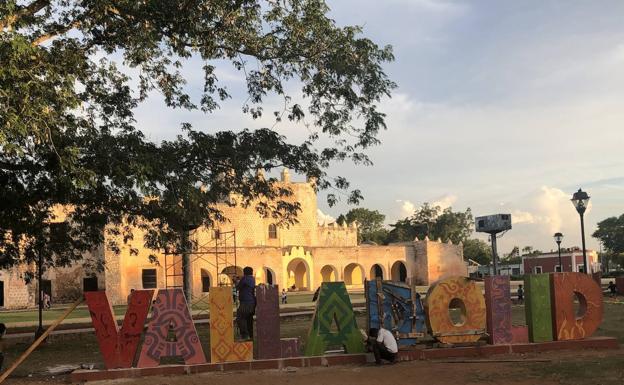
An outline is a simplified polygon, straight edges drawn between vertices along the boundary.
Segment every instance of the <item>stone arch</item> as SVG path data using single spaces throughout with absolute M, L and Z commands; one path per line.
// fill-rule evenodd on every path
M 344 279 L 345 285 L 349 286 L 354 285 L 361 285 L 364 283 L 364 279 L 365 275 L 362 266 L 356 263 L 349 263 L 344 269 Z
M 370 280 L 374 280 L 377 278 L 384 279 L 384 270 L 382 265 L 380 264 L 375 264 L 371 267 L 369 277 Z
M 235 266 L 232 265 L 224 267 L 219 275 L 219 283 L 222 284 L 232 284 L 232 278 L 235 276 L 242 277 L 243 275 L 243 269 L 239 266 Z
M 337 281 L 338 277 L 338 272 L 336 268 L 334 266 L 330 265 L 324 265 L 320 272 L 322 278 L 322 282 L 333 282 Z
M 391 272 L 391 277 L 392 281 L 401 282 L 406 282 L 407 280 L 407 269 L 405 263 L 402 261 L 397 261 L 392 265 Z
M 200 272 L 201 280 L 201 288 L 202 286 L 201 292 L 206 293 L 210 291 L 210 287 L 214 286 L 213 285 L 213 282 L 212 277 L 208 270 L 204 268 L 201 268 Z
M 311 285 L 310 278 L 310 269 L 307 261 L 302 258 L 293 258 L 288 264 L 286 268 L 287 274 L 287 288 L 291 288 L 294 284 L 297 290 L 310 290 Z

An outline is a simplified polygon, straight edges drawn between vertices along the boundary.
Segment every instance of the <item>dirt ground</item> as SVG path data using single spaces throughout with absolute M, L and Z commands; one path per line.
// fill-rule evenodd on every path
M 624 349 L 616 350 L 547 353 L 537 354 L 498 356 L 483 360 L 475 359 L 466 359 L 461 362 L 451 362 L 447 360 L 406 362 L 378 367 L 374 365 L 309 368 L 244 372 L 210 373 L 187 376 L 151 377 L 94 382 L 88 383 L 95 385 L 123 385 L 127 384 L 148 385 L 190 385 L 211 384 L 298 385 L 352 384 L 363 385 L 410 384 L 443 385 L 496 384 L 529 385 L 581 384 L 586 385 L 615 385 L 624 383 Z M 34 377 L 10 379 L 6 384 L 11 385 L 60 385 L 69 383 L 68 377 Z M 516 362 L 501 362 L 505 360 L 511 360 Z

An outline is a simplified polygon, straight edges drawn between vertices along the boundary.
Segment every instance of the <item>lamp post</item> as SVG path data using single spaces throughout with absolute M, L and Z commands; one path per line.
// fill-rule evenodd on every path
M 586 248 L 585 243 L 584 220 L 584 214 L 586 210 L 590 197 L 587 193 L 580 189 L 574 193 L 571 200 L 576 209 L 580 216 L 581 228 L 582 241 L 583 259 L 585 273 L 589 273 L 589 266 L 587 262 Z
M 561 257 L 561 248 L 560 246 L 563 238 L 563 234 L 559 232 L 558 232 L 554 234 L 555 243 L 556 242 L 558 246 L 558 256 L 559 260 L 560 272 L 563 272 L 564 270 Z

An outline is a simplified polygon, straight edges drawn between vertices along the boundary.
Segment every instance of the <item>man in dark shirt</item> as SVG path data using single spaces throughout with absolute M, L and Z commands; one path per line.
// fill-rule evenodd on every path
M 236 320 L 240 335 L 242 340 L 253 339 L 253 317 L 255 313 L 256 298 L 255 297 L 255 279 L 253 275 L 253 270 L 250 266 L 243 269 L 244 276 L 235 282 L 238 293 L 239 307 L 238 305 Z

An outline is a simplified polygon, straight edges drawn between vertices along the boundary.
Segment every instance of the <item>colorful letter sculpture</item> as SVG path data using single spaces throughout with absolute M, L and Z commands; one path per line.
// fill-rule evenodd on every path
M 579 273 L 553 273 L 550 278 L 553 309 L 553 330 L 555 338 L 559 340 L 581 339 L 591 336 L 602 322 L 603 314 L 603 297 L 601 288 L 590 275 Z M 574 313 L 574 294 L 578 297 L 580 306 L 578 315 Z
M 181 289 L 160 289 L 152 307 L 153 313 L 145 334 L 145 338 L 137 367 L 150 367 L 159 366 L 161 357 L 174 357 L 181 356 L 187 364 L 198 364 L 206 361 L 185 297 Z
M 234 361 L 248 361 L 253 359 L 253 341 L 237 342 L 234 341 L 233 321 L 233 305 L 232 288 L 225 286 L 223 287 L 211 287 L 209 298 L 210 318 L 210 337 L 211 363 Z
M 485 278 L 485 297 L 487 312 L 487 329 L 489 336 L 489 342 L 492 344 L 508 344 L 512 342 L 513 338 L 512 332 L 511 313 L 510 280 L 508 276 L 490 276 Z
M 92 291 L 84 293 L 100 349 L 107 369 L 120 368 L 129 368 L 133 365 L 136 352 L 140 342 L 145 320 L 148 314 L 153 295 L 153 290 L 138 290 L 131 293 L 130 300 L 121 329 L 119 329 L 105 291 Z
M 256 287 L 256 324 L 258 348 L 257 353 L 259 359 L 267 359 L 293 357 L 298 355 L 298 339 L 280 339 L 279 295 L 279 291 L 277 286 L 260 285 Z
M 413 293 L 410 287 L 395 282 L 383 281 L 380 279 L 366 282 L 366 293 L 367 307 L 369 318 L 369 327 L 378 329 L 381 323 L 384 329 L 391 330 L 399 329 L 399 345 L 416 345 L 418 337 L 424 337 L 426 330 L 424 309 L 420 297 L 417 293 Z
M 551 306 L 550 283 L 550 278 L 548 274 L 536 274 L 532 275 L 525 275 L 524 279 L 525 293 L 525 313 L 529 337 L 529 342 L 541 342 L 552 341 L 553 337 Z
M 485 331 L 486 325 L 486 310 L 484 297 L 473 281 L 463 277 L 449 277 L 434 283 L 428 290 L 426 301 L 427 324 L 430 332 L 438 341 L 449 344 L 477 342 Z M 449 306 L 455 298 L 460 301 L 464 322 L 456 324 L 452 321 L 449 311 Z
M 358 329 L 350 300 L 344 282 L 326 282 L 321 285 L 319 296 L 317 301 L 316 308 L 305 349 L 305 356 L 312 356 L 322 355 L 329 346 L 343 346 L 347 353 L 364 353 L 363 339 Z M 332 324 L 335 321 L 337 325 L 337 333 L 332 333 Z

